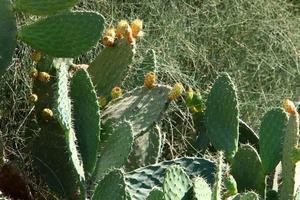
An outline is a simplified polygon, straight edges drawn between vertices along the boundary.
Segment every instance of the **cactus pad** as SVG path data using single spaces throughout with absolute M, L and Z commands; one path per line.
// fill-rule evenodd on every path
M 206 182 L 203 178 L 199 177 L 196 177 L 193 183 L 193 191 L 194 199 L 199 200 L 207 200 L 211 199 L 212 193 L 210 186 Z
M 239 120 L 239 143 L 246 144 L 250 144 L 257 149 L 259 149 L 259 138 L 257 134 L 247 123 L 240 119 Z
M 235 87 L 231 79 L 227 73 L 222 73 L 218 78 L 214 84 L 212 89 L 208 97 L 207 103 L 206 116 L 207 130 L 208 136 L 213 145 L 216 149 L 224 151 L 227 159 L 231 160 L 235 154 L 237 150 L 238 146 L 238 142 L 239 134 L 238 136 L 239 124 L 239 116 L 238 101 Z
M 112 123 L 118 122 L 121 120 L 126 120 L 131 123 L 134 135 L 137 135 L 148 130 L 155 122 L 159 120 L 163 112 L 167 109 L 168 102 L 168 94 L 171 89 L 167 86 L 160 85 L 150 90 L 144 87 L 140 87 L 132 91 L 125 94 L 120 98 L 113 101 L 108 105 L 106 110 L 103 111 L 103 124 Z
M 239 192 L 242 192 L 246 190 L 254 190 L 262 194 L 264 193 L 265 183 L 265 177 L 262 168 L 262 166 L 260 158 L 256 150 L 252 146 L 248 145 L 244 145 L 239 148 L 239 149 L 234 158 L 232 162 L 231 171 L 231 173 L 235 179 L 237 183 Z
M 284 139 L 285 130 L 287 125 L 288 117 L 285 111 L 281 108 L 276 108 L 271 110 L 266 113 L 262 120 L 260 131 L 260 141 L 259 139 L 260 155 L 263 169 L 265 174 L 267 174 L 274 170 L 277 165 L 281 159 L 282 155 L 283 137 Z
M 191 186 L 191 181 L 188 176 L 180 166 L 174 165 L 175 166 L 170 166 L 166 171 L 166 172 L 163 185 L 164 197 L 165 200 L 181 200 L 188 192 Z
M 237 195 L 234 199 L 233 197 L 233 200 L 260 200 L 259 195 L 254 192 L 251 191 L 249 192 Z
M 0 19 L 0 77 L 5 71 L 11 62 L 14 51 L 17 44 L 16 39 L 16 30 L 17 32 L 16 21 L 15 17 L 10 7 L 10 1 L 8 0 L 0 0 L 0 14 L 1 12 Z
M 126 187 L 123 172 L 120 170 L 118 170 L 117 169 L 112 171 L 104 177 L 104 178 L 98 185 L 96 189 L 92 198 L 92 200 L 100 200 L 104 199 L 115 200 L 129 200 L 129 196 L 126 190 Z
M 133 46 L 128 44 L 126 41 L 120 40 L 113 48 L 107 47 L 101 51 L 94 61 L 90 65 L 88 70 L 92 78 L 93 82 L 96 87 L 97 92 L 98 96 L 103 96 L 108 97 L 112 89 L 116 86 L 120 86 L 123 79 L 126 73 L 126 69 L 131 62 L 133 57 Z
M 159 126 L 157 125 L 143 134 L 135 138 L 132 150 L 128 159 L 128 164 L 127 162 L 126 169 L 128 170 L 132 170 L 137 169 L 137 168 L 156 163 L 162 152 L 163 138 L 162 133 Z
M 48 17 L 49 18 L 42 19 L 37 22 L 27 26 L 23 26 L 18 33 L 18 37 L 23 41 L 30 45 L 35 49 L 48 54 L 52 56 L 65 58 L 68 57 L 76 57 L 85 52 L 89 50 L 96 44 L 100 37 L 104 27 L 104 19 L 100 14 L 92 12 L 67 12 L 61 14 Z
M 164 193 L 159 189 L 157 188 L 153 188 L 151 192 L 150 191 L 149 195 L 146 200 L 163 200 Z
M 100 153 L 100 157 L 98 159 L 96 167 L 94 174 L 94 178 L 96 182 L 102 179 L 105 174 L 108 170 L 112 168 L 116 168 L 120 167 L 126 163 L 129 154 L 131 150 L 131 148 L 133 141 L 132 129 L 131 125 L 127 122 L 126 121 L 122 121 L 114 128 L 113 128 L 109 134 L 108 138 L 104 145 L 104 147 L 101 151 Z
M 144 199 L 150 194 L 151 188 L 156 187 L 161 188 L 163 184 L 163 179 L 167 168 L 172 165 L 179 165 L 184 168 L 187 174 L 191 177 L 201 176 L 207 180 L 211 185 L 214 181 L 215 166 L 214 163 L 208 160 L 203 159 L 194 157 L 194 158 L 187 157 L 183 158 L 179 158 L 174 160 L 164 161 L 157 164 L 151 165 L 141 168 L 135 170 L 127 173 L 125 176 L 126 184 L 133 200 L 137 200 Z
M 16 10 L 36 15 L 40 15 L 42 16 L 55 14 L 59 12 L 61 12 L 69 8 L 74 6 L 78 1 L 78 0 L 30 0 L 17 0 L 13 5 Z
M 92 83 L 88 73 L 83 69 L 79 69 L 81 70 L 76 71 L 71 80 L 70 88 L 71 90 L 70 95 L 72 100 L 73 108 L 74 126 L 77 139 L 82 158 L 84 168 L 86 173 L 92 174 L 96 164 L 96 160 L 98 148 L 100 140 L 100 112 L 96 94 Z

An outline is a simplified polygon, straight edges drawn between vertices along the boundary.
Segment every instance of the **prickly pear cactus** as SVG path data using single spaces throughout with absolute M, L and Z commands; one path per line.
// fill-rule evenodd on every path
M 123 79 L 126 73 L 128 66 L 131 62 L 134 54 L 133 52 L 134 46 L 129 44 L 124 40 L 119 40 L 114 47 L 107 47 L 102 50 L 96 58 L 90 65 L 88 70 L 92 78 L 94 85 L 96 86 L 97 94 L 103 96 L 108 97 L 112 89 L 116 86 L 120 86 Z
M 162 132 L 159 126 L 155 125 L 154 127 L 143 134 L 135 138 L 132 150 L 129 156 L 127 166 L 126 164 L 126 169 L 129 171 L 148 165 L 157 163 L 162 151 L 164 141 L 164 137 Z
M 197 177 L 193 182 L 193 195 L 195 200 L 210 200 L 212 195 L 212 192 L 210 187 L 208 183 L 201 177 Z
M 231 173 L 235 179 L 237 183 L 239 192 L 242 192 L 246 190 L 254 190 L 258 192 L 263 195 L 264 194 L 265 184 L 265 176 L 262 169 L 262 166 L 260 158 L 256 150 L 252 146 L 248 145 L 244 145 L 240 147 L 233 160 L 232 159 Z
M 239 120 L 239 143 L 246 144 L 250 144 L 257 149 L 259 149 L 259 138 L 257 134 L 247 123 L 240 119 Z
M 53 108 L 60 107 L 58 104 L 63 104 L 70 107 L 68 99 L 60 99 L 63 101 L 54 101 L 55 92 L 65 92 L 65 90 L 58 88 L 67 87 L 67 82 L 60 81 L 61 84 L 57 84 L 57 80 L 53 77 L 62 78 L 63 76 L 64 68 L 58 73 L 57 68 L 63 67 L 61 68 L 67 67 L 64 62 L 54 62 L 55 64 L 59 64 L 59 66 L 53 67 L 48 66 L 49 72 L 51 79 L 46 83 L 38 79 L 34 79 L 33 91 L 39 98 L 35 105 L 35 109 L 40 130 L 39 135 L 33 140 L 32 151 L 34 161 L 34 165 L 40 173 L 43 178 L 52 189 L 63 198 L 70 199 L 76 198 L 81 199 L 85 199 L 85 190 L 82 182 L 84 179 L 83 169 L 78 157 L 78 153 L 76 147 L 76 138 L 73 129 L 68 129 L 59 122 L 63 117 L 57 115 L 70 113 L 56 112 L 54 116 L 46 118 L 43 115 L 43 109 L 48 108 L 54 110 Z
M 132 126 L 134 136 L 138 135 L 148 130 L 154 125 L 154 122 L 158 121 L 165 110 L 167 109 L 169 101 L 168 98 L 168 94 L 170 90 L 170 87 L 161 85 L 159 85 L 151 89 L 143 87 L 136 88 L 136 89 L 123 95 L 122 98 L 117 99 L 111 102 L 103 112 L 102 122 L 104 127 L 108 124 L 113 124 L 120 121 L 125 120 L 129 122 Z
M 100 38 L 104 27 L 104 21 L 103 17 L 99 14 L 94 12 L 65 12 L 60 14 L 48 17 L 40 20 L 32 24 L 27 26 L 23 26 L 18 33 L 18 38 L 25 42 L 35 49 L 48 54 L 52 56 L 65 58 L 72 57 L 76 57 L 85 52 L 91 49 L 97 42 Z
M 109 197 L 110 200 L 127 200 L 131 199 L 128 197 L 130 197 L 126 189 L 125 181 L 124 179 L 124 175 L 122 171 L 118 169 L 115 169 L 105 176 L 103 180 L 99 183 L 93 195 L 92 200 L 97 200 L 106 199 Z
M 263 118 L 260 129 L 260 138 L 259 142 L 260 152 L 260 157 L 262 162 L 262 166 L 265 174 L 267 174 L 274 170 L 277 165 L 280 161 L 282 156 L 282 147 L 285 130 L 287 125 L 288 117 L 285 111 L 281 108 L 276 108 L 267 112 Z
M 234 157 L 238 147 L 239 133 L 238 135 L 239 125 L 239 117 L 238 100 L 235 87 L 231 79 L 227 73 L 222 73 L 218 78 L 214 84 L 212 89 L 208 97 L 207 103 L 206 116 L 207 130 L 208 136 L 213 145 L 216 149 L 224 151 L 227 159 L 230 160 Z
M 173 160 L 165 161 L 152 165 L 137 169 L 133 171 L 127 173 L 125 176 L 126 185 L 128 186 L 128 190 L 131 195 L 132 200 L 146 199 L 150 192 L 152 187 L 162 188 L 164 176 L 167 168 L 173 165 L 178 165 L 185 169 L 186 173 L 191 177 L 200 176 L 206 179 L 209 184 L 213 184 L 214 180 L 215 166 L 213 162 L 203 159 L 199 158 L 195 158 L 183 157 L 185 158 L 180 158 Z
M 149 195 L 146 200 L 163 200 L 164 193 L 162 192 L 163 191 L 157 188 L 153 188 L 151 192 L 150 191 Z
M 254 192 L 251 191 L 249 192 L 237 195 L 234 199 L 233 197 L 233 200 L 259 200 L 259 195 Z
M 10 7 L 10 1 L 8 0 L 0 0 L 0 14 L 1 12 L 0 19 L 0 78 L 4 72 L 11 62 L 14 51 L 17 44 L 16 41 L 16 30 L 17 32 L 16 21 L 15 17 Z
M 222 183 L 223 165 L 223 158 L 224 160 L 223 152 L 221 151 L 219 152 L 218 153 L 217 170 L 215 174 L 215 180 L 212 191 L 212 200 L 221 200 L 222 198 L 221 192 L 222 190 Z
M 86 174 L 92 174 L 96 164 L 96 159 L 100 141 L 100 111 L 95 90 L 89 75 L 86 70 L 82 69 L 76 71 L 71 80 L 70 89 L 70 95 L 72 100 L 73 110 L 74 126 L 78 143 L 82 158 L 83 164 L 84 169 Z
M 65 1 L 57 0 L 16 0 L 14 3 L 13 7 L 15 10 L 24 12 L 36 15 L 40 15 L 42 16 L 55 14 L 63 11 L 74 6 L 78 1 L 79 0 L 63 0 Z
M 103 146 L 104 146 L 102 150 L 100 152 L 100 156 L 98 159 L 95 171 L 93 177 L 94 181 L 99 182 L 97 181 L 101 180 L 107 171 L 112 168 L 116 168 L 120 167 L 125 164 L 130 153 L 133 141 L 133 134 L 132 127 L 130 123 L 125 121 L 123 122 L 121 121 L 116 127 L 111 129 L 112 130 L 108 133 L 110 134 L 107 140 Z
M 163 187 L 164 197 L 165 200 L 180 200 L 184 198 L 188 192 L 192 184 L 190 183 L 192 183 L 188 176 L 180 166 L 175 165 L 170 167 L 166 170 L 166 173 L 164 179 Z

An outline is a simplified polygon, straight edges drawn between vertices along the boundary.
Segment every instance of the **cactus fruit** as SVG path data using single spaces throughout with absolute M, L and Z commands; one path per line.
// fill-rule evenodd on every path
M 242 145 L 238 150 L 238 151 L 232 161 L 231 169 L 231 173 L 235 179 L 237 183 L 239 192 L 247 190 L 254 190 L 258 192 L 259 194 L 264 195 L 265 185 L 265 176 L 263 172 L 261 161 L 256 149 L 249 145 Z
M 122 89 L 119 87 L 117 86 L 113 88 L 111 92 L 111 97 L 113 100 L 121 97 L 122 95 Z
M 265 174 L 271 173 L 275 168 L 280 161 L 282 156 L 282 147 L 284 135 L 288 120 L 288 117 L 285 111 L 281 108 L 276 108 L 267 112 L 264 116 L 262 120 L 259 136 L 260 136 L 259 143 L 259 152 L 262 163 L 262 166 Z
M 54 115 L 52 110 L 48 108 L 44 108 L 42 112 L 42 115 L 45 120 L 48 121 L 52 119 L 53 119 L 53 117 Z
M 146 199 L 150 192 L 153 187 L 161 188 L 163 184 L 163 179 L 167 168 L 173 165 L 179 165 L 184 168 L 186 173 L 190 176 L 194 177 L 196 176 L 200 176 L 207 180 L 207 183 L 211 184 L 214 182 L 215 164 L 208 160 L 197 158 L 183 157 L 185 158 L 180 158 L 173 160 L 167 160 L 159 163 L 134 170 L 125 174 L 125 180 L 129 193 L 131 194 L 132 200 Z
M 109 200 L 127 200 L 131 199 L 128 197 L 130 197 L 126 189 L 126 188 L 123 171 L 119 170 L 120 169 L 115 169 L 108 173 L 104 178 L 98 185 L 91 199 L 92 200 L 108 199 L 109 197 Z
M 228 198 L 229 197 L 237 194 L 238 193 L 237 184 L 234 178 L 231 174 L 227 173 L 224 176 L 224 186 L 226 190 L 224 194 L 224 198 Z
M 31 57 L 32 61 L 37 62 L 39 62 L 41 58 L 42 54 L 41 56 L 41 52 L 38 51 L 34 51 L 31 53 Z
M 195 200 L 210 200 L 212 195 L 212 192 L 210 187 L 208 183 L 201 177 L 196 177 L 193 182 L 193 195 Z
M 104 36 L 102 40 L 103 45 L 104 45 L 108 47 L 113 47 L 114 45 L 116 35 L 116 31 L 115 28 L 109 28 L 104 34 Z
M 150 89 L 151 88 L 153 88 L 156 84 L 156 76 L 155 72 L 148 72 L 145 76 L 144 82 L 144 86 Z
M 184 91 L 184 88 L 182 84 L 180 83 L 175 83 L 173 87 L 169 94 L 168 98 L 170 99 L 168 100 L 174 100 L 180 96 Z
M 130 27 L 128 22 L 125 20 L 121 20 L 118 24 L 116 30 L 116 35 L 118 39 L 122 39 L 125 35 L 125 33 L 128 28 L 129 27 Z
M 193 104 L 192 103 L 194 92 L 192 88 L 190 87 L 189 87 L 185 95 L 185 100 L 188 107 L 192 106 Z
M 126 40 L 129 44 L 134 44 L 135 43 L 135 39 L 132 34 L 132 30 L 130 26 L 128 26 L 125 30 L 125 35 L 124 36 Z
M 107 101 L 106 97 L 102 96 L 99 96 L 98 98 L 98 102 L 101 109 L 102 109 L 107 105 Z
M 86 175 L 92 174 L 96 164 L 96 159 L 100 141 L 100 115 L 99 106 L 95 90 L 89 75 L 85 69 L 80 69 L 75 72 L 70 82 L 70 96 L 72 100 L 72 114 L 75 132 L 78 144 L 82 159 L 83 165 L 84 170 Z
M 296 175 L 296 164 L 300 159 L 300 150 L 298 146 L 299 128 L 299 115 L 295 107 L 294 103 L 289 100 L 284 100 L 284 106 L 286 110 L 289 114 L 289 118 L 288 123 L 285 134 L 284 139 L 281 164 L 282 162 L 282 184 L 280 194 L 280 200 L 293 200 L 295 196 L 296 188 L 297 187 L 296 182 L 299 181 Z
M 79 0 L 63 0 L 65 1 L 57 0 L 41 0 L 43 1 L 37 0 L 16 0 L 14 4 L 14 9 L 24 12 L 36 15 L 44 16 L 48 15 L 52 15 L 57 13 L 62 12 L 75 5 L 78 1 Z
M 17 45 L 16 36 L 17 27 L 16 26 L 16 21 L 15 16 L 11 9 L 11 4 L 9 0 L 0 0 L 0 28 L 1 26 L 0 33 L 0 78 L 10 64 L 12 60 L 12 57 L 14 53 L 16 45 Z
M 38 78 L 41 82 L 48 83 L 49 82 L 51 77 L 49 73 L 45 72 L 39 72 L 38 74 Z
M 141 37 L 143 34 L 142 30 L 143 28 L 143 21 L 139 19 L 135 19 L 131 24 L 132 34 L 134 38 Z
M 236 89 L 230 77 L 227 73 L 221 73 L 215 82 L 209 94 L 207 101 L 206 116 L 206 120 L 207 134 L 211 142 L 216 149 L 224 151 L 227 160 L 231 161 L 237 151 L 238 145 L 239 136 L 238 132 L 239 128 L 239 117 L 238 100 L 237 96 Z
M 31 67 L 29 71 L 29 74 L 30 78 L 34 78 L 33 79 L 37 78 L 39 74 L 38 70 L 34 67 Z
M 92 12 L 63 12 L 63 13 L 45 18 L 42 19 L 30 25 L 24 26 L 21 29 L 18 33 L 18 38 L 30 45 L 35 49 L 39 51 L 47 53 L 49 55 L 56 57 L 68 58 L 76 57 L 85 52 L 91 49 L 96 43 L 100 39 L 102 31 L 104 27 L 104 19 L 100 14 Z
M 31 103 L 36 103 L 38 100 L 38 96 L 35 94 L 30 94 L 28 98 Z
M 164 199 L 167 200 L 181 200 L 188 192 L 191 187 L 191 181 L 188 176 L 184 171 L 182 167 L 175 165 L 174 166 L 170 166 L 166 171 L 166 172 L 163 185 Z

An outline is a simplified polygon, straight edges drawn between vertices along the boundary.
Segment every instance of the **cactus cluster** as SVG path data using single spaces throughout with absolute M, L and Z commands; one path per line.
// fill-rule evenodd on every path
M 177 83 L 172 87 L 158 83 L 158 67 L 155 53 L 152 49 L 148 50 L 146 57 L 140 67 L 142 71 L 136 71 L 136 88 L 129 91 L 124 85 L 136 48 L 136 39 L 143 35 L 142 20 L 136 19 L 130 24 L 125 20 L 121 20 L 116 27 L 110 27 L 104 32 L 102 40 L 103 48 L 97 57 L 87 65 L 74 63 L 73 59 L 93 48 L 100 39 L 104 26 L 104 20 L 101 14 L 94 12 L 71 11 L 77 0 L 58 1 L 17 0 L 12 4 L 7 0 L 0 0 L 0 26 L 4 31 L 0 30 L 0 44 L 6 44 L 7 48 L 0 48 L 0 73 L 4 72 L 10 62 L 16 43 L 16 37 L 35 49 L 32 55 L 33 65 L 29 71 L 32 82 L 31 92 L 28 96 L 28 100 L 34 107 L 34 116 L 39 127 L 38 134 L 34 137 L 30 147 L 35 173 L 41 176 L 58 198 L 70 200 L 98 199 L 139 200 L 226 200 L 255 200 L 265 198 L 269 200 L 294 200 L 300 198 L 299 179 L 296 175 L 300 153 L 298 141 L 299 131 L 299 115 L 293 102 L 285 100 L 282 108 L 274 108 L 268 111 L 263 118 L 258 136 L 251 128 L 240 119 L 237 91 L 233 81 L 227 73 L 221 73 L 208 93 L 208 96 L 190 88 L 185 93 L 185 88 L 181 83 Z M 212 147 L 212 159 L 205 159 L 201 157 L 185 157 L 159 162 L 165 141 L 165 135 L 160 122 L 171 101 L 175 101 L 180 95 L 184 95 L 187 108 L 191 111 L 198 135 L 197 141 L 204 152 L 211 143 Z M 34 198 L 23 176 L 5 161 L 4 157 L 0 151 L 0 189 L 4 195 L 17 199 L 30 199 Z M 29 25 L 25 25 L 17 31 L 13 10 L 44 17 Z M 282 166 L 282 183 L 279 190 L 271 185 L 268 180 L 277 181 L 272 174 L 280 162 Z M 19 183 L 18 187 L 9 183 L 13 180 Z M 23 193 L 13 193 L 13 187 Z

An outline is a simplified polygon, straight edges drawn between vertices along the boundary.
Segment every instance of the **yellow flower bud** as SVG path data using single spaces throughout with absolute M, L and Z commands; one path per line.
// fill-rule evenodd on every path
M 153 88 L 156 84 L 156 74 L 153 72 L 148 72 L 145 76 L 144 82 L 144 86 L 148 88 Z
M 176 83 L 173 87 L 170 93 L 169 94 L 169 100 L 175 100 L 177 98 L 183 93 L 184 89 L 183 85 L 180 83 Z
M 53 112 L 52 110 L 48 108 L 44 108 L 42 111 L 42 115 L 45 120 L 48 121 L 52 119 L 53 119 L 53 115 L 54 117 Z
M 132 33 L 134 38 L 139 37 L 141 34 L 143 26 L 143 21 L 139 19 L 135 19 L 131 24 Z
M 30 94 L 30 96 L 28 98 L 31 103 L 36 103 L 38 100 L 38 96 L 35 94 Z
M 47 72 L 39 72 L 38 75 L 38 79 L 42 82 L 46 83 L 49 82 L 51 77 L 50 76 Z
M 287 113 L 292 114 L 290 115 L 295 115 L 297 112 L 297 110 L 294 103 L 290 100 L 289 99 L 285 99 L 283 102 L 283 107 Z
M 116 99 L 122 96 L 122 89 L 119 87 L 114 87 L 111 92 L 111 95 L 112 99 Z

